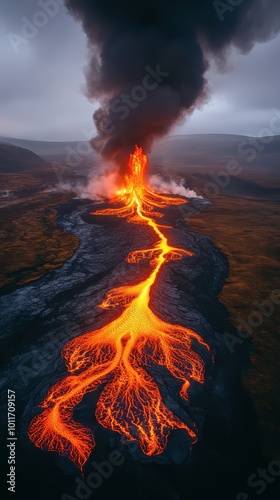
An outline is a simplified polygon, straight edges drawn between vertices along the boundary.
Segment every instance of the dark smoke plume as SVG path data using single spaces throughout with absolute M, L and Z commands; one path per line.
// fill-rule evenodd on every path
M 120 166 L 126 165 L 128 153 L 138 144 L 148 151 L 154 139 L 164 135 L 184 114 L 193 110 L 194 106 L 205 99 L 206 91 L 205 73 L 212 58 L 218 58 L 222 61 L 229 46 L 234 45 L 244 52 L 248 52 L 256 42 L 261 42 L 269 39 L 276 35 L 280 28 L 280 9 L 277 0 L 228 0 L 222 1 L 199 0 L 67 0 L 66 5 L 71 14 L 82 21 L 83 27 L 87 35 L 90 51 L 90 62 L 87 72 L 88 98 L 99 98 L 100 108 L 93 114 L 98 133 L 91 143 L 105 158 L 112 160 Z

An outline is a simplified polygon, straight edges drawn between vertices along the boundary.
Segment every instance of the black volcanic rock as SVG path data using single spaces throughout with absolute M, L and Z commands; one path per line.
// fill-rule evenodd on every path
M 209 344 L 214 357 L 214 366 L 205 349 L 195 346 L 206 364 L 206 381 L 203 387 L 194 381 L 190 387 L 190 402 L 183 402 L 179 395 L 179 384 L 165 368 L 154 366 L 149 370 L 157 382 L 166 405 L 186 422 L 196 421 L 199 431 L 199 439 L 191 451 L 187 435 L 182 431 L 172 431 L 165 451 L 157 457 L 146 457 L 138 448 L 125 446 L 118 434 L 102 428 L 95 419 L 94 410 L 100 391 L 86 395 L 75 411 L 74 418 L 93 429 L 97 444 L 85 468 L 85 480 L 94 471 L 92 461 L 99 463 L 106 461 L 113 450 L 119 450 L 124 458 L 124 465 L 114 468 L 114 474 L 93 492 L 93 498 L 104 500 L 117 494 L 117 498 L 147 500 L 158 498 L 169 500 L 235 499 L 248 475 L 260 461 L 255 425 L 255 416 L 241 382 L 241 374 L 248 364 L 248 343 L 232 355 L 222 337 L 225 331 L 235 332 L 228 322 L 227 311 L 216 299 L 227 274 L 226 258 L 212 245 L 210 238 L 190 232 L 188 227 L 180 218 L 180 210 L 174 209 L 166 212 L 165 221 L 174 228 L 164 230 L 172 244 L 194 251 L 195 256 L 165 264 L 151 292 L 151 309 L 165 321 L 189 327 L 198 332 Z M 118 310 L 103 311 L 98 307 L 107 291 L 118 286 L 137 282 L 150 272 L 149 263 L 143 261 L 135 266 L 124 261 L 130 251 L 152 245 L 156 237 L 147 226 L 131 224 L 122 219 L 90 216 L 93 206 L 82 204 L 79 208 L 65 210 L 59 221 L 63 229 L 79 237 L 80 245 L 73 257 L 62 266 L 40 280 L 1 297 L 0 304 L 5 312 L 0 321 L 2 362 L 5 367 L 2 388 L 12 388 L 17 394 L 17 429 L 18 487 L 24 498 L 38 500 L 37 492 L 48 470 L 50 481 L 39 494 L 41 499 L 61 500 L 66 493 L 75 498 L 76 479 L 83 480 L 77 469 L 69 460 L 56 454 L 37 450 L 27 438 L 27 428 L 32 418 L 38 411 L 38 405 L 52 384 L 68 374 L 60 354 L 61 349 L 68 340 L 104 325 L 119 314 Z M 31 477 L 35 486 L 30 490 Z M 5 423 L 5 409 L 1 416 Z

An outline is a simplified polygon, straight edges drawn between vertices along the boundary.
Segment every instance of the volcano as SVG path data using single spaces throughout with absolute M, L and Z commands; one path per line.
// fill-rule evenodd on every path
M 147 158 L 137 146 L 134 153 L 130 156 L 129 167 L 130 174 L 125 177 L 125 187 L 121 189 L 115 202 L 125 205 L 96 211 L 93 215 L 124 217 L 128 223 L 147 224 L 158 238 L 152 247 L 132 251 L 127 257 L 127 262 L 135 264 L 146 258 L 150 263 L 151 270 L 147 277 L 138 283 L 111 289 L 99 306 L 104 309 L 117 308 L 123 310 L 118 317 L 101 328 L 77 337 L 66 344 L 61 354 L 71 375 L 57 382 L 49 391 L 41 406 L 45 410 L 33 419 L 28 432 L 30 439 L 37 447 L 54 451 L 69 458 L 82 469 L 96 443 L 92 431 L 73 419 L 73 411 L 86 393 L 95 391 L 103 384 L 103 389 L 98 400 L 95 413 L 98 424 L 117 432 L 129 441 L 137 440 L 143 453 L 149 456 L 162 453 L 172 430 L 181 429 L 187 432 L 191 444 L 196 441 L 196 424 L 184 422 L 165 405 L 155 378 L 148 371 L 156 365 L 165 367 L 181 384 L 180 397 L 188 401 L 188 390 L 192 380 L 202 384 L 204 380 L 204 363 L 194 346 L 199 343 L 208 352 L 210 347 L 197 332 L 183 326 L 167 323 L 153 312 L 150 302 L 150 292 L 163 265 L 170 260 L 176 260 L 194 255 L 187 250 L 171 246 L 163 232 L 164 227 L 154 220 L 162 217 L 162 213 L 153 211 L 155 207 L 160 208 L 186 203 L 185 199 L 165 196 L 150 192 L 145 185 L 145 174 Z
M 255 414 L 240 381 L 240 372 L 248 364 L 248 343 L 231 355 L 223 338 L 222 332 L 235 332 L 227 319 L 229 315 L 217 299 L 227 274 L 227 261 L 208 237 L 192 232 L 186 223 L 184 207 L 187 200 L 176 196 L 164 196 L 153 191 L 147 184 L 148 160 L 138 147 L 128 162 L 126 174 L 110 202 L 97 205 L 89 200 L 73 200 L 56 207 L 59 227 L 79 239 L 79 244 L 73 255 L 60 267 L 41 278 L 2 296 L 0 301 L 5 313 L 1 318 L 1 341 L 7 353 L 3 381 L 7 380 L 17 395 L 17 482 L 22 495 L 35 500 L 43 483 L 42 499 L 69 500 L 81 498 L 76 490 L 83 480 L 87 489 L 90 476 L 99 474 L 98 464 L 107 463 L 112 453 L 121 453 L 123 465 L 113 469 L 112 477 L 103 478 L 101 489 L 92 491 L 94 497 L 104 500 L 118 492 L 125 500 L 134 492 L 136 498 L 152 500 L 158 496 L 165 500 L 192 498 L 228 498 L 229 484 L 235 496 L 241 491 L 248 476 L 261 462 L 255 430 Z M 191 211 L 195 209 L 194 200 L 189 199 L 187 205 Z M 30 492 L 30 481 L 35 488 Z

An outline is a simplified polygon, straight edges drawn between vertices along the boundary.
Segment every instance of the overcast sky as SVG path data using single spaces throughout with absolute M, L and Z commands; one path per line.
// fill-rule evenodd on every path
M 39 13 L 42 9 L 38 0 L 0 0 L 0 136 L 45 140 L 86 140 L 83 130 L 93 131 L 92 113 L 99 105 L 88 101 L 84 94 L 85 81 L 84 72 L 87 62 L 87 51 L 86 38 L 78 22 L 74 22 L 64 7 L 57 2 L 55 7 L 58 12 L 42 17 Z M 280 51 L 280 34 L 265 44 L 256 45 L 248 55 L 242 55 L 234 51 L 228 56 L 226 73 L 220 74 L 214 64 L 207 75 L 211 92 L 208 102 L 202 109 L 197 110 L 171 133 L 230 133 L 256 136 L 269 122 L 275 108 L 280 110 L 279 93 L 280 71 L 279 57 Z M 40 28 L 29 26 L 29 39 L 16 37 L 22 36 L 25 23 L 22 17 L 45 25 Z

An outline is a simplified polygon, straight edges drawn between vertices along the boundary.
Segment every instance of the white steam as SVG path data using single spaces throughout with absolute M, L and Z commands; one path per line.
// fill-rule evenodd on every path
M 95 201 L 103 201 L 114 197 L 118 188 L 117 181 L 118 176 L 116 172 L 109 172 L 101 176 L 95 176 L 89 179 L 88 184 L 78 183 L 69 183 L 71 182 L 60 183 L 56 186 L 48 189 L 45 191 L 73 192 L 76 199 L 89 199 Z M 204 199 L 194 191 L 184 187 L 184 179 L 165 181 L 158 175 L 151 175 L 148 182 L 150 187 L 155 191 L 162 194 L 171 194 L 183 196 L 187 198 L 197 198 Z
M 184 187 L 184 179 L 176 180 L 165 181 L 158 175 L 152 175 L 149 179 L 149 184 L 152 189 L 159 193 L 166 194 L 170 194 L 179 195 L 183 196 L 187 198 L 198 198 L 203 199 L 202 196 L 197 195 L 195 191 Z
M 117 188 L 117 173 L 111 173 L 105 174 L 99 177 L 97 176 L 90 178 L 87 184 L 79 183 L 72 184 L 71 182 L 60 183 L 53 188 L 48 189 L 48 191 L 72 192 L 76 195 L 75 198 L 80 199 L 89 199 L 95 201 L 102 201 L 111 198 L 115 195 Z
M 90 199 L 96 201 L 101 201 L 105 199 L 111 198 L 115 195 L 117 188 L 117 173 L 109 173 L 99 177 L 96 176 L 91 178 L 86 186 L 78 185 L 76 190 L 78 198 L 85 199 Z

